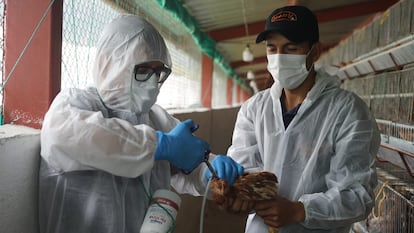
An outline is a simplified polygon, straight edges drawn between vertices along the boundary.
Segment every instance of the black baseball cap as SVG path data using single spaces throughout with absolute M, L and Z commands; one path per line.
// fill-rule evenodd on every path
M 293 6 L 287 6 L 274 10 L 267 19 L 266 22 L 264 31 L 259 34 L 256 39 L 256 44 L 266 39 L 267 33 L 276 32 L 280 33 L 292 42 L 299 43 L 307 41 L 312 44 L 319 41 L 319 33 L 318 22 L 316 17 L 313 12 L 304 6 L 295 5 Z

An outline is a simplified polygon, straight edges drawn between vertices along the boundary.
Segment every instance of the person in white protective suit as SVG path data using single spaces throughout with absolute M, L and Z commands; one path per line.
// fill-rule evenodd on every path
M 142 18 L 134 15 L 121 15 L 110 22 L 104 29 L 98 43 L 97 54 L 93 69 L 93 77 L 96 85 L 87 89 L 65 89 L 57 95 L 45 116 L 41 131 L 41 164 L 39 182 L 40 187 L 39 198 L 40 233 L 78 233 L 82 232 L 117 233 L 139 233 L 152 194 L 159 189 L 169 189 L 172 185 L 185 191 L 191 190 L 194 195 L 203 194 L 205 187 L 205 166 L 200 165 L 210 144 L 192 134 L 196 126 L 191 119 L 180 122 L 155 103 L 161 85 L 171 72 L 171 59 L 163 38 L 154 27 Z M 227 156 L 216 156 L 213 161 L 220 177 L 230 182 L 243 172 L 243 168 Z M 177 182 L 176 186 L 171 182 L 172 178 Z
M 353 93 L 341 89 L 338 77 L 329 75 L 321 69 L 315 70 L 314 65 L 321 53 L 317 18 L 308 8 L 301 6 L 286 6 L 273 11 L 266 21 L 265 30 L 257 36 L 256 42 L 265 41 L 268 61 L 267 67 L 275 82 L 270 88 L 256 94 L 242 105 L 237 118 L 231 145 L 228 150 L 228 155 L 243 166 L 245 170 L 263 170 L 273 172 L 278 178 L 278 199 L 255 203 L 252 213 L 248 216 L 245 233 L 267 233 L 269 228 L 278 228 L 278 233 L 324 232 L 335 233 L 348 233 L 353 223 L 365 219 L 369 214 L 374 203 L 374 189 L 377 183 L 375 159 L 380 143 L 380 135 L 375 120 L 364 102 Z M 232 211 L 246 210 L 232 206 Z

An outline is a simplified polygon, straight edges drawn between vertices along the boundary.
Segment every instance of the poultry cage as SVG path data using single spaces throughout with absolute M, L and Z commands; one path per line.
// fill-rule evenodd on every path
M 365 221 L 354 224 L 352 231 L 356 233 L 414 233 L 414 177 L 405 169 L 395 165 L 387 161 L 379 159 L 377 165 L 378 184 L 375 190 L 375 205 L 371 213 Z

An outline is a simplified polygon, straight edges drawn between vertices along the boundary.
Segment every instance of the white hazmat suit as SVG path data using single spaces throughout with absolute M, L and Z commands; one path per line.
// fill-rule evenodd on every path
M 303 202 L 306 214 L 306 220 L 300 224 L 289 224 L 279 229 L 279 233 L 323 232 L 338 233 L 348 233 L 352 223 L 364 219 L 369 213 L 374 203 L 373 192 L 377 182 L 375 167 L 375 159 L 380 141 L 380 137 L 375 120 L 363 101 L 354 94 L 339 88 L 339 80 L 322 72 L 318 72 L 315 84 L 301 105 L 296 115 L 285 130 L 280 99 L 282 89 L 277 82 L 270 88 L 255 95 L 243 104 L 239 112 L 234 131 L 232 144 L 228 151 L 229 155 L 247 169 L 272 171 L 279 179 L 279 195 L 290 200 Z M 268 233 L 268 228 L 259 215 L 251 214 L 248 219 L 246 229 L 247 233 Z
M 92 76 L 97 86 L 86 90 L 74 89 L 67 89 L 58 94 L 45 116 L 41 132 L 41 153 L 42 159 L 40 175 L 40 231 L 44 233 L 85 232 L 110 233 L 139 232 L 146 211 L 149 204 L 149 196 L 159 188 L 169 189 L 171 176 L 179 170 L 166 161 L 154 161 L 154 155 L 157 145 L 157 137 L 156 130 L 167 132 L 174 128 L 179 121 L 155 104 L 158 93 L 158 84 L 154 78 L 144 82 L 135 81 L 132 74 L 134 65 L 154 61 L 158 61 L 171 68 L 171 59 L 162 36 L 151 25 L 137 16 L 129 15 L 121 15 L 105 27 L 97 47 L 97 55 Z M 194 172 L 197 181 L 200 174 Z

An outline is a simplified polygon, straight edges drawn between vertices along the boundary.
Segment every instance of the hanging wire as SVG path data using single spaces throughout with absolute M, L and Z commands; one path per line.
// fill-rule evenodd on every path
M 2 85 L 0 90 L 0 94 L 3 93 L 5 87 L 15 70 L 17 66 L 20 62 L 23 56 L 26 52 L 33 39 L 40 27 L 43 23 L 51 8 L 55 1 L 56 0 L 51 0 L 51 1 L 48 6 L 42 17 L 34 30 L 31 35 L 22 51 L 16 61 L 9 73 L 7 77 Z
M 243 17 L 243 21 L 244 23 L 246 36 L 249 36 L 248 26 L 247 24 L 246 13 L 245 4 L 244 0 L 241 0 Z
M 242 54 L 242 60 L 246 62 L 251 62 L 254 58 L 254 57 L 250 48 L 249 43 L 247 43 L 245 48 Z M 244 25 L 245 29 L 246 36 L 249 36 L 248 26 L 246 16 L 246 9 L 244 0 L 241 0 L 243 16 Z

